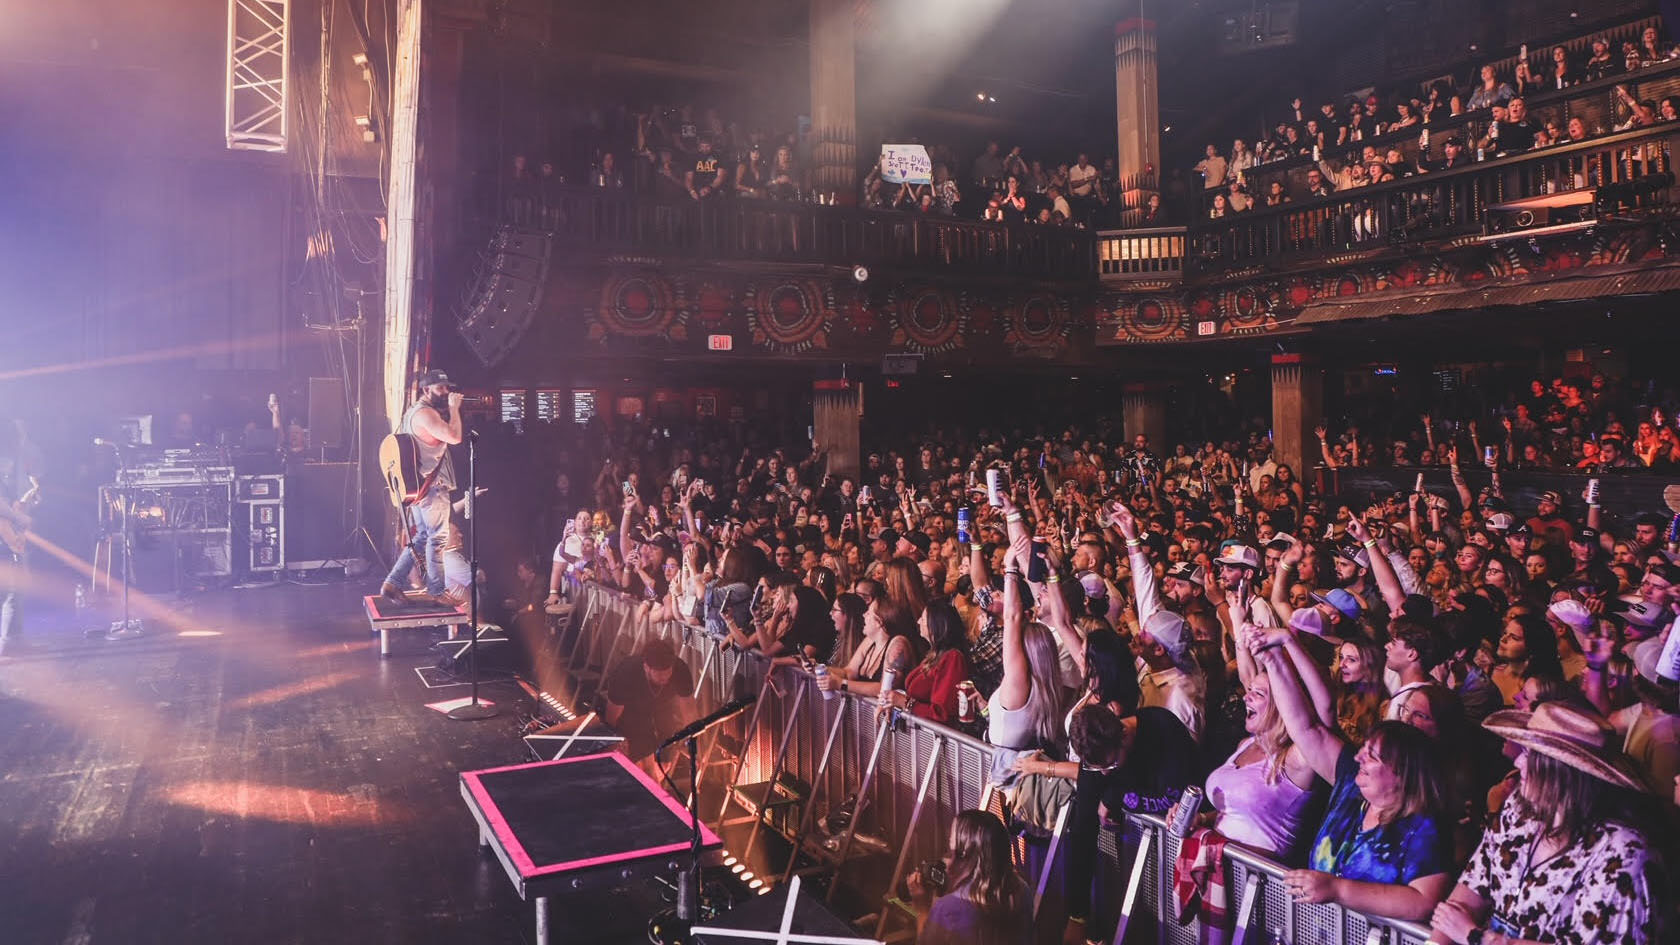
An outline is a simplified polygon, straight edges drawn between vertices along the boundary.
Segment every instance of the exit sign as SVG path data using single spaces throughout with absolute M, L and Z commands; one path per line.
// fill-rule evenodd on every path
M 726 334 L 710 334 L 707 339 L 708 349 L 712 351 L 732 351 L 733 347 L 733 339 L 732 335 Z
M 1197 322 L 1197 334 L 1200 336 L 1213 336 L 1216 332 L 1216 323 L 1211 320 L 1205 320 Z

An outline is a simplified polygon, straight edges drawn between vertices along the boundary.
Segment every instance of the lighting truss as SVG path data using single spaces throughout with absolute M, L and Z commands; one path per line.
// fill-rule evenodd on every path
M 287 148 L 289 104 L 289 0 L 228 0 L 228 47 L 225 128 L 228 149 L 284 152 Z

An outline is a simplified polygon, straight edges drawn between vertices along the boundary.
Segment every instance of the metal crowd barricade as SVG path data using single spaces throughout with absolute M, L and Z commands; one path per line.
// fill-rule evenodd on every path
M 882 902 L 875 933 L 879 938 L 895 912 L 909 909 L 896 895 L 906 875 L 921 862 L 944 855 L 950 824 L 959 812 L 986 806 L 991 747 L 963 733 L 905 714 L 892 724 L 878 714 L 876 701 L 843 693 L 823 694 L 809 675 L 793 667 L 775 667 L 760 654 L 720 648 L 717 639 L 702 628 L 645 615 L 640 602 L 597 585 L 582 588 L 572 647 L 555 647 L 567 670 L 605 679 L 620 659 L 634 656 L 650 636 L 668 640 L 694 675 L 700 712 L 708 711 L 750 691 L 762 693 L 748 720 L 737 723 L 741 732 L 724 786 L 768 799 L 776 783 L 796 797 L 780 805 L 779 824 L 771 823 L 764 804 L 734 803 L 753 812 L 749 849 L 764 829 L 781 829 L 794 850 L 781 876 L 794 875 L 801 851 L 822 870 L 835 870 L 831 891 L 845 882 L 868 902 Z M 1282 878 L 1289 868 L 1231 845 L 1225 855 L 1235 945 L 1425 945 L 1429 932 L 1418 924 L 1371 917 L 1331 904 L 1293 903 Z M 1123 835 L 1104 827 L 1098 841 L 1099 914 L 1113 917 L 1112 942 L 1142 943 L 1152 929 L 1156 945 L 1197 945 L 1202 934 L 1196 921 L 1181 926 L 1174 917 L 1173 871 L 1180 844 L 1157 815 L 1130 815 Z M 834 851 L 823 844 L 822 819 L 850 802 L 853 813 Z M 891 853 L 891 872 L 857 869 L 856 847 L 868 836 L 872 851 Z M 1040 898 L 1055 863 L 1051 857 L 1038 875 L 1027 878 Z M 726 736 L 720 730 L 702 756 L 710 759 Z M 721 818 L 733 801 L 725 796 Z

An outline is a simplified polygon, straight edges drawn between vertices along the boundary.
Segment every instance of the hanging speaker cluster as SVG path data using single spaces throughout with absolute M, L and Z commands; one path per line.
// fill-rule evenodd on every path
M 546 233 L 502 228 L 491 243 L 489 263 L 479 280 L 468 309 L 458 328 L 469 347 L 485 366 L 493 366 L 507 356 L 530 327 L 541 301 L 547 275 L 551 251 L 550 237 Z

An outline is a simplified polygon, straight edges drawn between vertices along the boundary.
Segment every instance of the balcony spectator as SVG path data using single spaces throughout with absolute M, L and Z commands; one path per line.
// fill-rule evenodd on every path
M 688 191 L 685 176 L 688 172 L 679 169 L 675 162 L 673 153 L 669 150 L 661 150 L 659 154 L 659 163 L 655 177 L 655 195 L 662 200 L 669 201 L 687 197 Z
M 1023 222 L 1026 218 L 1028 203 L 1026 195 L 1020 191 L 1020 179 L 1011 175 L 1007 178 L 1000 203 L 1003 210 L 1005 222 L 1014 223 Z
M 1660 121 L 1669 122 L 1680 120 L 1680 98 L 1670 95 L 1660 100 L 1658 104 L 1658 117 Z
M 1227 173 L 1233 177 L 1240 177 L 1255 167 L 1257 162 L 1256 157 L 1243 139 L 1234 139 L 1232 149 L 1227 164 Z
M 915 185 L 906 182 L 899 185 L 893 192 L 891 208 L 898 210 L 913 210 L 919 207 L 924 194 L 931 197 L 931 187 L 925 184 Z
M 1004 171 L 1006 177 L 1012 175 L 1025 182 L 1030 170 L 1022 154 L 1021 146 L 1015 146 L 1004 157 Z M 1063 169 L 1064 187 L 1065 185 L 1065 164 Z M 1053 177 L 1051 182 L 1055 182 Z
M 1369 135 L 1377 133 L 1367 116 L 1364 103 L 1357 101 L 1349 102 L 1347 120 L 1339 130 L 1336 144 L 1343 146 L 1362 141 Z
M 1087 153 L 1080 152 L 1076 161 L 1069 169 L 1067 189 L 1064 196 L 1081 207 L 1082 215 L 1088 215 L 1096 203 L 1100 188 L 1100 172 L 1097 166 L 1091 163 Z M 1072 219 L 1073 213 L 1066 214 Z
M 535 183 L 535 190 L 540 216 L 540 224 L 545 229 L 553 230 L 558 227 L 562 214 L 560 204 L 561 190 L 565 184 L 565 178 L 557 173 L 553 160 L 544 160 L 539 167 L 539 171 Z
M 774 163 L 769 173 L 766 189 L 770 196 L 776 199 L 795 199 L 799 192 L 800 172 L 794 158 L 793 149 L 785 144 L 778 147 L 775 153 Z M 879 181 L 879 171 L 875 170 L 876 181 Z
M 1648 66 L 1674 58 L 1674 49 L 1672 45 L 1665 47 L 1660 41 L 1659 31 L 1653 26 L 1648 26 L 1642 31 L 1639 49 L 1639 62 L 1641 66 Z
M 744 158 L 737 166 L 734 178 L 734 188 L 736 196 L 754 198 L 768 196 L 769 175 L 760 148 L 754 144 L 748 151 Z
M 1507 104 L 1505 120 L 1494 123 L 1490 136 L 1497 138 L 1498 150 L 1502 153 L 1521 153 L 1529 150 L 1534 146 L 1536 134 L 1536 126 L 1528 114 L 1525 100 L 1521 96 L 1512 98 Z
M 1565 133 L 1558 143 L 1563 144 L 1578 143 L 1587 140 L 1591 137 L 1583 120 L 1578 115 L 1569 119 L 1565 126 Z
M 1475 111 L 1488 108 L 1506 102 L 1516 94 L 1509 84 L 1499 80 L 1494 66 L 1489 64 L 1481 66 L 1479 83 L 1467 103 L 1468 110 Z
M 699 154 L 701 138 L 699 126 L 695 119 L 693 106 L 685 104 L 678 109 L 673 145 L 678 154 L 686 158 L 691 158 Z
M 1227 159 L 1220 154 L 1216 145 L 1210 143 L 1206 147 L 1206 157 L 1196 164 L 1192 169 L 1202 176 L 1204 190 L 1222 188 L 1225 183 L 1227 175 Z
M 728 179 L 728 174 L 717 154 L 713 153 L 713 142 L 708 138 L 700 140 L 692 166 L 685 175 L 685 184 L 688 195 L 695 200 L 707 199 L 721 194 Z
M 1621 64 L 1612 54 L 1608 40 L 1600 36 L 1591 42 L 1592 54 L 1583 66 L 1583 78 L 1588 81 L 1595 81 L 1622 71 Z
M 1335 188 L 1323 171 L 1318 167 L 1313 167 L 1308 170 L 1306 177 L 1306 196 L 1310 198 L 1323 197 L 1328 197 L 1334 192 Z
M 1658 871 L 1657 856 L 1644 832 L 1618 812 L 1642 785 L 1624 755 L 1613 746 L 1614 732 L 1602 717 L 1564 702 L 1545 702 L 1530 712 L 1509 709 L 1490 716 L 1483 725 L 1516 748 L 1520 780 L 1477 848 L 1449 898 L 1431 911 L 1432 942 L 1464 945 L 1493 930 L 1505 941 L 1611 941 L 1640 945 L 1663 941 L 1669 924 L 1668 889 Z
M 1330 181 L 1337 192 L 1344 191 L 1357 187 L 1367 184 L 1365 165 L 1356 161 L 1349 161 L 1339 171 L 1327 160 L 1319 160 L 1317 169 L 1321 171 L 1325 179 Z
M 1039 195 L 1045 194 L 1050 187 L 1051 173 L 1044 166 L 1041 160 L 1035 159 L 1030 162 L 1029 172 L 1025 179 L 1026 185 L 1031 193 Z
M 982 154 L 974 160 L 971 171 L 971 181 L 987 189 L 997 186 L 1005 178 L 1004 161 L 999 152 L 998 141 L 988 141 Z
M 1519 59 L 1514 69 L 1513 78 L 1513 87 L 1517 96 L 1530 95 L 1539 90 L 1541 84 L 1539 80 L 1526 59 Z
M 1159 193 L 1150 193 L 1145 203 L 1139 223 L 1140 227 L 1158 227 L 1168 225 L 1168 218 L 1163 206 L 1162 198 Z
M 1547 74 L 1547 87 L 1559 90 L 1578 84 L 1582 79 L 1580 71 L 1574 67 L 1569 58 L 1568 50 L 1564 46 L 1560 45 L 1552 48 L 1550 65 Z
M 603 152 L 598 163 L 591 173 L 591 182 L 594 187 L 601 189 L 623 189 L 624 185 L 623 176 L 617 165 L 615 156 L 612 151 Z
M 954 216 L 958 205 L 961 201 L 961 193 L 955 180 L 950 173 L 948 166 L 942 163 L 934 166 L 933 177 L 933 189 L 937 213 L 946 216 Z
M 1636 71 L 1641 66 L 1641 54 L 1638 44 L 1632 41 L 1624 41 L 1621 46 L 1621 52 L 1623 71 L 1628 72 Z
M 1282 180 L 1273 180 L 1269 183 L 1267 192 L 1264 198 L 1264 206 L 1269 207 L 1275 207 L 1291 202 L 1291 198 L 1285 190 Z
M 1233 180 L 1229 183 L 1227 197 L 1229 206 L 1232 211 L 1239 213 L 1244 212 L 1252 208 L 1253 204 L 1246 187 L 1240 180 Z
M 1387 125 L 1386 131 L 1391 132 L 1415 126 L 1421 124 L 1422 120 L 1410 102 L 1402 101 L 1395 104 L 1396 116 L 1395 120 Z
M 1048 208 L 1052 214 L 1060 213 L 1064 219 L 1072 219 L 1072 207 L 1060 188 L 1052 186 L 1047 193 L 1050 204 Z
M 1230 206 L 1229 199 L 1225 192 L 1219 192 L 1214 195 L 1207 217 L 1214 220 L 1222 219 L 1234 213 Z

